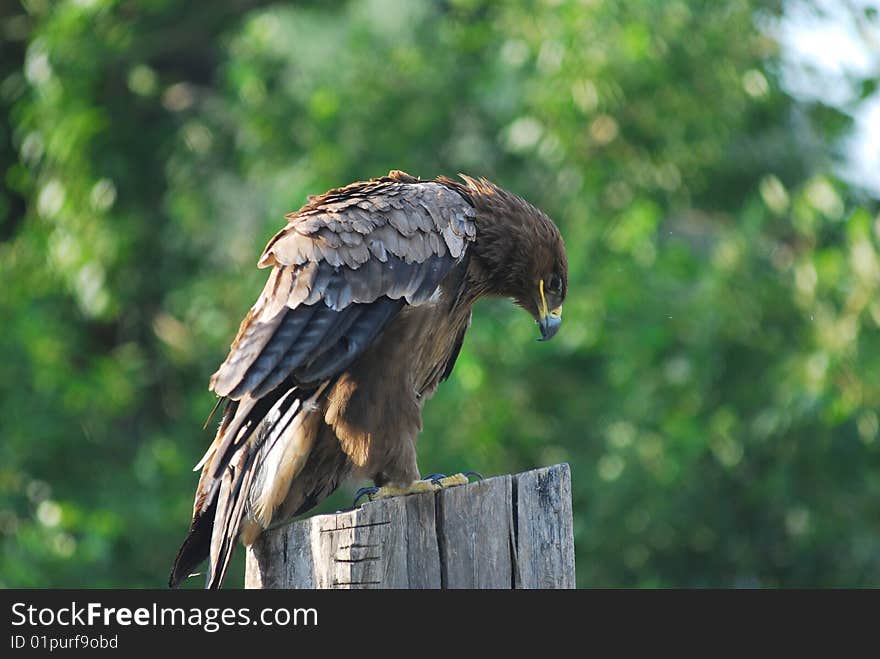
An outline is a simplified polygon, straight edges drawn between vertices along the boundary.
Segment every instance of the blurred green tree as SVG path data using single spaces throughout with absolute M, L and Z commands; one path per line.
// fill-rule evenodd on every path
M 427 407 L 419 460 L 430 472 L 471 468 L 494 474 L 565 460 L 573 466 L 579 585 L 592 586 L 868 585 L 880 582 L 878 405 L 880 401 L 878 199 L 834 174 L 851 120 L 840 109 L 787 92 L 778 44 L 771 35 L 787 5 L 778 1 L 596 3 L 553 0 L 501 4 L 480 0 L 307 3 L 28 0 L 2 14 L 0 166 L 0 319 L 0 583 L 5 586 L 161 586 L 187 523 L 195 477 L 190 470 L 211 437 L 200 425 L 213 403 L 205 384 L 266 276 L 254 264 L 266 240 L 308 194 L 398 168 L 426 178 L 459 171 L 490 177 L 549 211 L 566 235 L 572 275 L 564 329 L 552 344 L 534 346 L 532 325 L 499 300 L 481 304 L 453 377 Z M 866 99 L 877 84 L 863 79 Z

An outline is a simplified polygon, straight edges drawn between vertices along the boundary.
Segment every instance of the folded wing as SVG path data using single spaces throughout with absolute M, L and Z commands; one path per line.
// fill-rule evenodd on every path
M 474 210 L 459 194 L 436 182 L 405 183 L 388 177 L 326 193 L 289 217 L 288 225 L 269 241 L 258 265 L 274 268 L 260 297 L 245 319 L 225 361 L 211 379 L 211 388 L 219 395 L 238 400 L 246 394 L 259 399 L 290 377 L 294 385 L 308 385 L 326 379 L 348 367 L 406 304 L 419 305 L 429 298 L 450 269 L 464 256 L 468 243 L 475 237 Z

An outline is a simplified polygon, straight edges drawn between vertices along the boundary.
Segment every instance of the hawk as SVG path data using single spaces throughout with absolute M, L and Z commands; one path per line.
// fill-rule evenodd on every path
M 272 269 L 263 291 L 242 322 L 227 357 L 209 382 L 224 409 L 216 436 L 195 470 L 201 469 L 190 529 L 172 568 L 168 585 L 175 587 L 208 558 L 206 588 L 220 588 L 237 540 L 249 546 L 271 523 L 301 515 L 319 503 L 347 478 L 372 478 L 381 497 L 420 489 L 416 453 L 423 404 L 451 373 L 470 323 L 473 303 L 486 296 L 510 297 L 537 321 L 542 340 L 551 339 L 558 330 L 567 289 L 567 259 L 561 234 L 547 215 L 523 199 L 486 180 L 473 178 L 422 180 L 397 170 L 386 176 L 348 185 L 311 198 L 300 210 L 286 216 L 287 225 L 269 241 L 257 266 Z M 463 477 L 444 479 L 443 484 L 467 482 Z

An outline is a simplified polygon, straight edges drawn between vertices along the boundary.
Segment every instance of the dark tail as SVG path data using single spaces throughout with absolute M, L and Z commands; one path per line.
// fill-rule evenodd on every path
M 169 579 L 169 587 L 175 588 L 192 573 L 205 559 L 209 559 L 205 588 L 219 589 L 227 571 L 238 537 L 242 519 L 247 506 L 252 482 L 264 458 L 300 411 L 303 399 L 315 393 L 315 389 L 299 390 L 289 382 L 257 400 L 246 397 L 239 401 L 228 401 L 214 441 L 205 458 L 194 507 L 194 514 L 190 529 L 176 557 Z M 323 391 L 324 386 L 319 386 L 316 391 Z
M 168 583 L 170 588 L 176 588 L 195 571 L 202 562 L 208 558 L 216 508 L 216 499 L 204 512 L 194 517 L 188 534 L 175 559 Z
M 252 459 L 253 451 L 243 446 L 239 452 L 245 460 L 243 467 L 229 465 L 218 487 L 212 495 L 208 506 L 194 517 L 189 532 L 180 549 L 173 565 L 169 580 L 169 587 L 175 588 L 188 578 L 205 559 L 210 559 L 205 584 L 205 589 L 219 589 L 224 579 L 235 548 L 242 516 L 246 507 L 249 485 L 253 476 Z

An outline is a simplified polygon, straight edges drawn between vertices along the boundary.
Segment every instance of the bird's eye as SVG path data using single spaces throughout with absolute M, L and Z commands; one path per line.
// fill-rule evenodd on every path
M 560 293 L 562 288 L 562 280 L 558 275 L 554 274 L 549 277 L 548 283 L 548 291 L 555 293 Z

